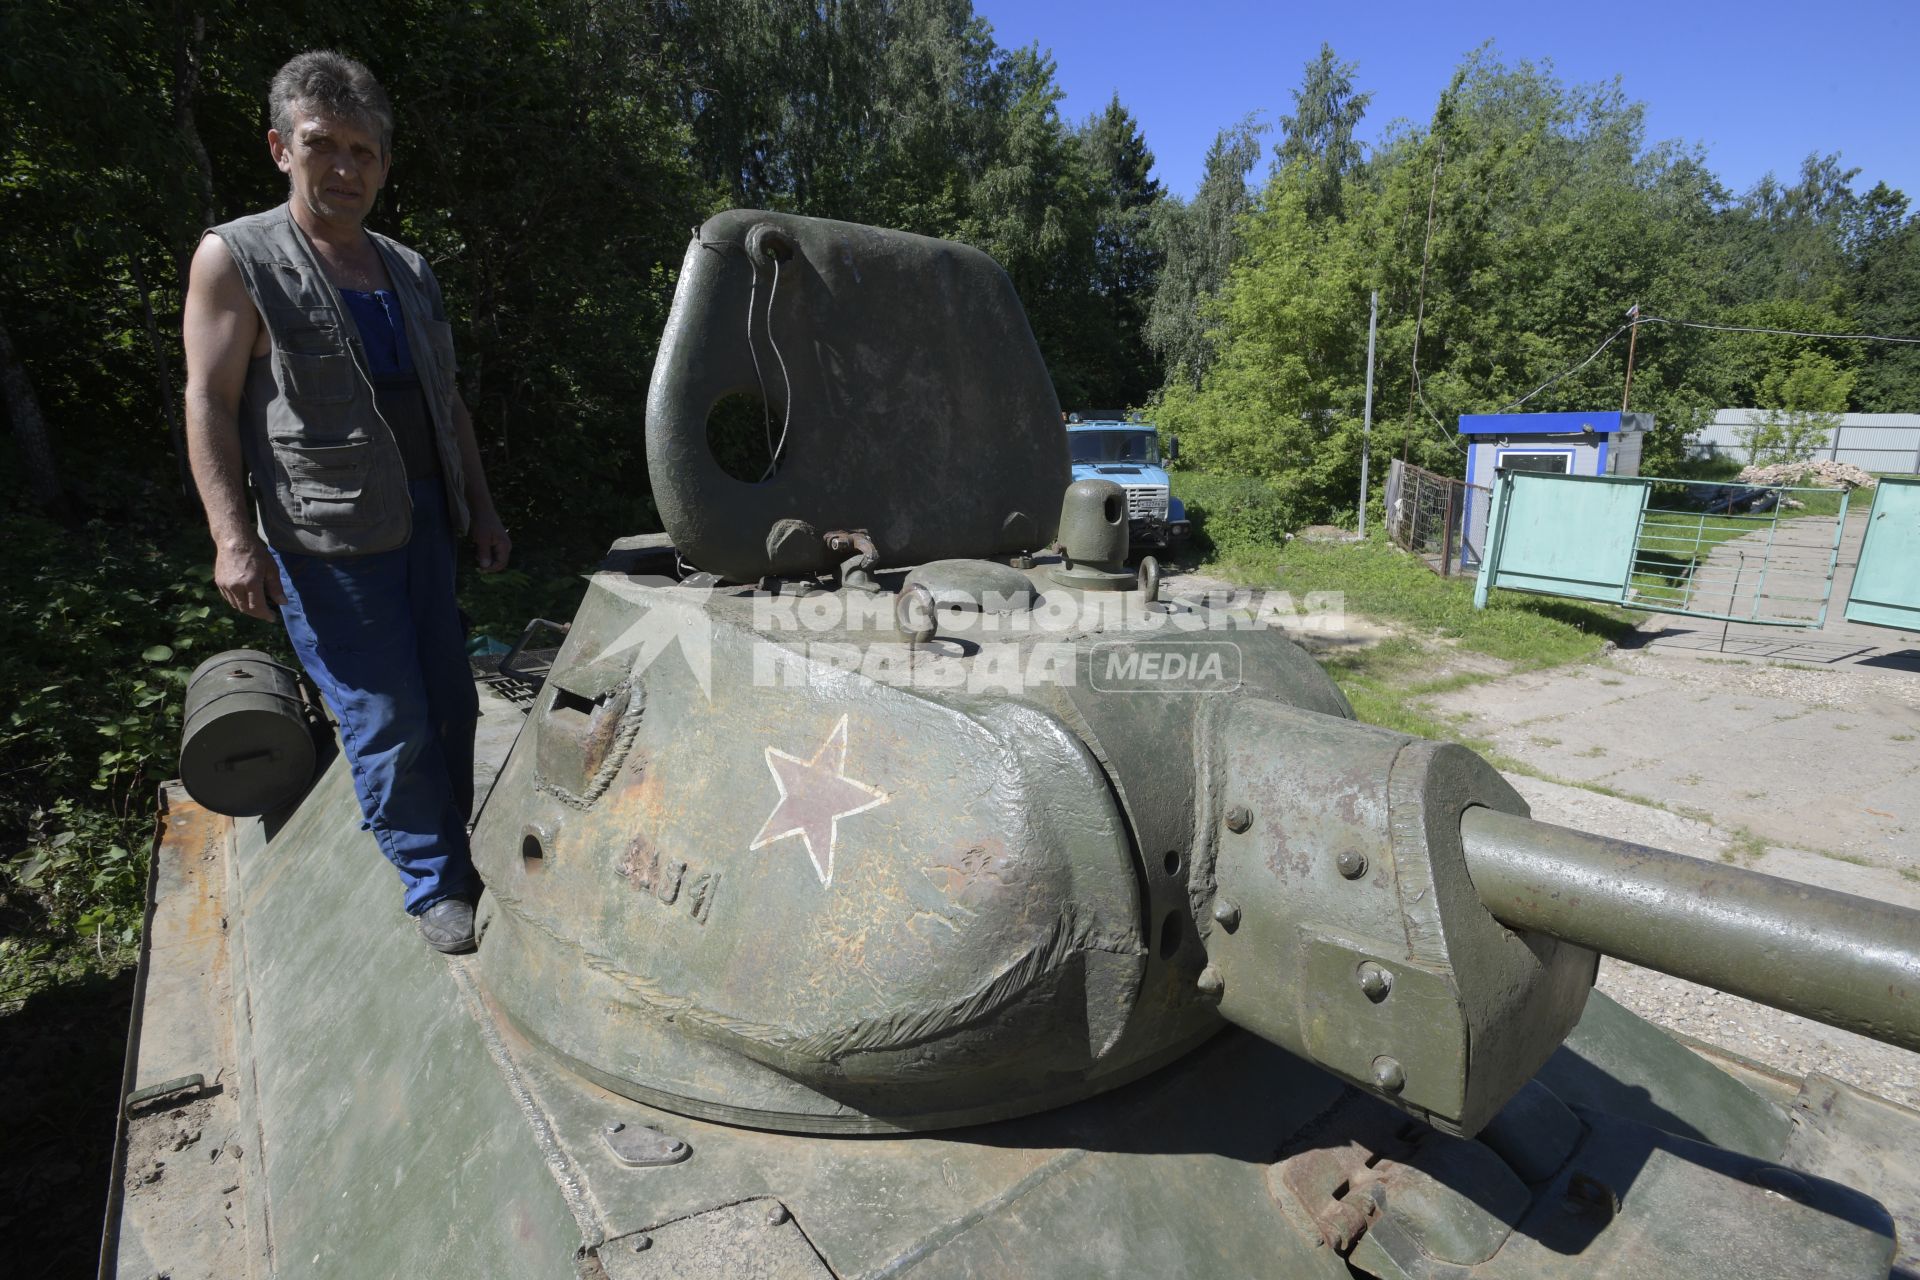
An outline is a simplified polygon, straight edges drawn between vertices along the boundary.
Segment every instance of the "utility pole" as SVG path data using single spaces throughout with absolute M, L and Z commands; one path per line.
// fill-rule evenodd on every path
M 1621 413 L 1627 413 L 1637 336 L 1638 314 L 1639 310 L 1637 302 L 1630 308 L 1626 314 L 1630 327 L 1630 337 Z
M 1377 309 L 1378 295 L 1376 290 L 1371 293 L 1363 436 L 1358 507 L 1358 533 L 1361 538 L 1365 537 L 1368 488 L 1370 433 L 1373 397 L 1375 345 L 1377 325 Z

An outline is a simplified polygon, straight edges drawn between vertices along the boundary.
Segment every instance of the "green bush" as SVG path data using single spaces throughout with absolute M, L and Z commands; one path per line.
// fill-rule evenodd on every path
M 1821 413 L 1786 410 L 1768 410 L 1759 421 L 1748 428 L 1744 443 L 1751 464 L 1757 466 L 1808 460 L 1824 443 L 1829 431 L 1838 427 L 1840 420 L 1838 413 Z
M 184 688 L 193 666 L 210 654 L 235 646 L 284 649 L 278 630 L 233 614 L 212 585 L 205 535 L 182 524 L 154 534 L 123 518 L 92 520 L 75 530 L 23 513 L 0 514 L 0 536 L 10 552 L 0 564 L 0 695 L 6 709 L 0 723 L 0 896 L 8 920 L 0 992 L 15 998 L 36 980 L 18 970 L 51 943 L 83 941 L 100 961 L 136 943 L 144 907 L 144 883 L 159 783 L 174 772 Z
M 1282 544 L 1286 535 L 1301 524 L 1296 504 L 1289 495 L 1260 480 L 1179 470 L 1171 476 L 1172 490 L 1185 504 L 1196 550 L 1210 558 Z
M 70 969 L 122 962 L 139 938 L 158 784 L 175 775 L 185 687 L 193 668 L 214 653 L 237 647 L 260 649 L 290 663 L 291 653 L 280 627 L 233 612 L 212 584 L 211 549 L 198 517 L 155 491 L 118 482 L 101 486 L 99 516 L 76 529 L 15 510 L 0 516 L 0 532 L 9 553 L 0 564 L 0 882 L 0 1005 L 22 997 Z M 555 550 L 534 542 L 513 570 L 496 575 L 463 574 L 461 597 L 479 631 L 510 642 L 531 615 L 570 618 L 585 584 Z

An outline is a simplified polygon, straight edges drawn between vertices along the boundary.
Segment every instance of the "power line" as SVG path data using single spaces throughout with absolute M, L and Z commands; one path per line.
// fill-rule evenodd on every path
M 1871 341 L 1920 346 L 1920 337 L 1867 334 L 1842 334 L 1708 323 L 1641 314 L 1635 316 L 1611 334 L 1584 360 L 1549 379 L 1523 396 L 1504 406 L 1499 412 L 1505 412 L 1518 408 L 1544 391 L 1586 368 L 1622 335 L 1642 324 L 1663 324 L 1703 330 L 1836 340 Z
M 1468 451 L 1467 446 L 1459 440 L 1457 436 L 1448 431 L 1443 421 L 1427 400 L 1416 369 L 1414 381 L 1415 394 L 1419 404 L 1426 411 L 1436 430 L 1440 432 L 1442 439 L 1454 447 L 1464 456 Z
M 1426 399 L 1418 364 L 1420 342 L 1424 325 L 1424 295 L 1431 255 L 1431 244 L 1434 231 L 1438 181 L 1444 161 L 1445 143 L 1443 138 L 1439 144 L 1433 171 L 1419 290 L 1415 332 L 1411 360 L 1411 388 L 1413 396 L 1428 415 L 1444 440 L 1451 444 L 1463 455 L 1468 452 L 1466 446 L 1454 435 L 1448 432 L 1444 423 Z
M 1506 412 L 1519 407 L 1539 394 L 1590 365 L 1620 336 L 1634 327 L 1635 321 L 1619 327 L 1594 350 L 1585 360 L 1553 377 L 1525 395 L 1505 406 L 1497 412 Z
M 1869 334 L 1849 334 L 1827 333 L 1760 327 L 1717 324 L 1643 315 L 1632 323 L 1657 323 L 1704 330 L 1747 333 L 1835 340 L 1884 342 L 1920 346 L 1920 337 L 1896 336 Z

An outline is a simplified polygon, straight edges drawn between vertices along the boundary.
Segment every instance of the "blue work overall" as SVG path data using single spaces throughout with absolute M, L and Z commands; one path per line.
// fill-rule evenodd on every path
M 394 294 L 340 291 L 360 332 L 380 415 L 393 431 L 405 461 L 412 509 L 410 539 L 398 549 L 373 554 L 324 558 L 274 550 L 288 595 L 280 614 L 297 655 L 337 716 L 365 822 L 405 885 L 405 908 L 415 916 L 445 897 L 474 898 L 480 886 L 471 859 L 466 824 L 471 813 L 477 696 L 470 677 L 455 593 L 456 541 L 448 517 L 428 416 Z

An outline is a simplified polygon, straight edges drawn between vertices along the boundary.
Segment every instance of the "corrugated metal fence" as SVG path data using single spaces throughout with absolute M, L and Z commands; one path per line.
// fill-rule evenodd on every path
M 1841 415 L 1839 425 L 1823 432 L 1813 456 L 1852 464 L 1873 473 L 1920 474 L 1920 414 L 1874 414 L 1850 413 Z M 1746 443 L 1750 430 L 1764 421 L 1766 410 L 1718 409 L 1712 422 L 1700 433 L 1696 448 L 1703 454 L 1749 461 Z

